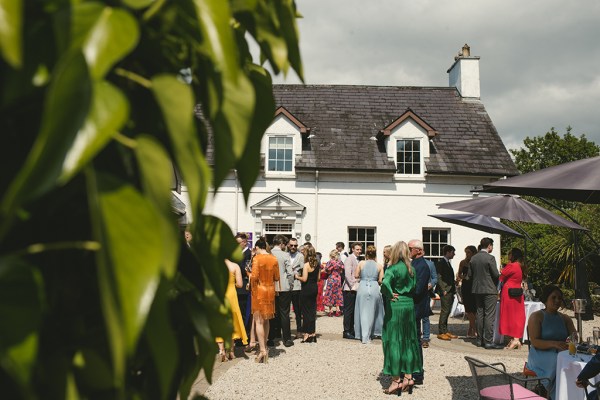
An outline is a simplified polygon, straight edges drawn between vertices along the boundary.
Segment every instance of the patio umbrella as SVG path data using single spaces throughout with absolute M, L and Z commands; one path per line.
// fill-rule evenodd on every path
M 528 195 L 540 197 L 596 204 L 600 204 L 600 157 L 594 157 L 550 167 L 518 176 L 483 185 L 483 192 L 504 193 L 522 195 Z
M 482 197 L 472 199 L 439 204 L 438 207 L 442 208 L 479 214 L 507 219 L 512 221 L 529 222 L 565 227 L 578 230 L 587 230 L 587 229 L 573 222 L 559 216 L 543 208 L 525 200 L 518 196 L 508 195 L 496 195 L 498 196 Z
M 439 214 L 435 215 L 428 215 L 444 222 L 455 224 L 486 232 L 490 233 L 512 235 L 510 236 L 524 237 L 520 233 L 512 229 L 506 225 L 488 216 L 477 214 Z

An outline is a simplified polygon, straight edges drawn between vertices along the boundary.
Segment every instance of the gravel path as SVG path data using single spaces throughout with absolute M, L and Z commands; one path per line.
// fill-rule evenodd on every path
M 390 399 L 381 391 L 389 386 L 390 376 L 379 376 L 384 361 L 380 340 L 364 345 L 358 341 L 342 339 L 342 317 L 317 316 L 318 343 L 302 343 L 296 339 L 294 347 L 286 348 L 280 343 L 270 349 L 268 365 L 254 363 L 254 356 L 248 357 L 240 347 L 236 349 L 237 360 L 224 363 L 216 362 L 212 386 L 208 385 L 202 373 L 194 385 L 192 398 L 202 395 L 212 400 L 225 399 L 338 399 L 347 398 L 370 399 Z M 520 373 L 529 353 L 525 345 L 519 350 L 485 350 L 475 346 L 472 341 L 465 338 L 468 322 L 458 318 L 450 318 L 449 329 L 460 337 L 449 342 L 436 339 L 438 312 L 431 317 L 432 339 L 430 347 L 424 350 L 425 372 L 425 383 L 421 386 L 416 386 L 410 399 L 478 399 L 474 383 L 464 355 L 468 355 L 486 362 L 503 362 L 510 373 Z M 589 336 L 593 325 L 600 325 L 597 320 L 584 322 L 584 336 Z

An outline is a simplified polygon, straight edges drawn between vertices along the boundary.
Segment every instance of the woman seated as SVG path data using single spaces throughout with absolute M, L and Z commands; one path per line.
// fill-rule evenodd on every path
M 550 382 L 544 381 L 550 399 L 555 399 L 555 381 L 556 375 L 557 353 L 568 348 L 566 340 L 575 329 L 572 319 L 566 315 L 558 312 L 559 308 L 563 306 L 563 293 L 557 286 L 551 285 L 545 286 L 539 300 L 545 304 L 545 309 L 533 313 L 530 317 L 528 323 L 529 338 L 531 343 L 527 364 L 528 368 L 536 373 L 538 377 L 546 377 L 550 379 Z

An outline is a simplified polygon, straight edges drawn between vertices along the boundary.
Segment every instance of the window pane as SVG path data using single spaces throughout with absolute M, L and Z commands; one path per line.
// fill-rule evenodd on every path
M 406 152 L 412 151 L 413 147 L 413 142 L 412 140 L 410 141 L 407 140 L 405 145 L 405 151 L 408 151 Z
M 292 162 L 290 161 L 285 161 L 284 163 L 285 167 L 285 171 L 292 171 Z
M 440 232 L 440 242 L 443 242 L 444 244 L 444 245 L 448 243 L 448 232 L 447 230 L 443 230 L 441 231 Z
M 292 158 L 292 151 L 291 149 L 288 149 L 284 150 L 284 156 L 285 160 L 291 160 Z
M 395 143 L 397 143 L 397 151 L 400 152 L 404 152 L 405 146 L 405 142 L 403 140 L 399 140 Z
M 412 150 L 416 152 L 420 151 L 420 141 L 418 140 L 413 140 L 412 142 L 411 140 L 412 146 Z
M 404 161 L 408 163 L 413 161 L 413 157 L 412 153 L 404 153 Z
M 403 164 L 399 163 L 397 169 L 397 170 L 399 174 L 403 174 L 405 173 L 405 169 Z
M 413 167 L 413 172 L 411 173 L 416 174 L 420 174 L 420 164 L 414 164 Z
M 283 171 L 284 166 L 284 162 L 279 160 L 277 162 L 277 171 Z
M 275 158 L 276 156 L 276 151 L 273 149 L 269 149 L 269 159 L 271 160 Z
M 268 167 L 268 169 L 272 171 L 276 169 L 276 162 L 273 160 L 269 160 Z
M 436 243 L 434 242 L 439 242 L 439 231 L 435 230 L 431 232 L 431 242 Z

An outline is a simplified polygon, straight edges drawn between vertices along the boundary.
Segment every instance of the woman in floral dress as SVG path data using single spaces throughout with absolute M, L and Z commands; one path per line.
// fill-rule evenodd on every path
M 334 249 L 329 253 L 330 260 L 326 263 L 325 271 L 327 274 L 327 284 L 324 291 L 323 300 L 323 305 L 329 307 L 328 316 L 341 316 L 341 309 L 343 305 L 342 282 L 344 270 L 344 264 L 339 259 L 339 255 L 338 251 Z M 337 308 L 335 314 L 333 312 L 333 308 Z

